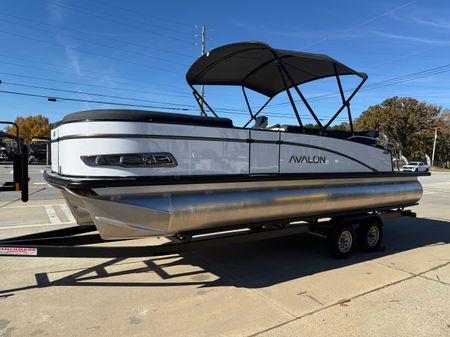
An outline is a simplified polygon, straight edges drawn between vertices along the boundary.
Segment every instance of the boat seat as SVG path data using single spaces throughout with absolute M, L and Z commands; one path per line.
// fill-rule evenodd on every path
M 264 128 L 267 130 L 277 130 L 281 128 L 280 124 L 271 124 L 273 125 L 268 125 Z
M 260 116 L 255 118 L 255 124 L 250 128 L 255 129 L 263 129 L 267 127 L 268 123 L 268 117 L 266 116 Z
M 379 133 L 378 131 L 358 131 L 353 134 L 349 131 L 341 130 L 335 130 L 331 129 L 325 131 L 323 135 L 324 136 L 352 141 L 368 145 L 377 145 L 378 141 Z M 304 127 L 303 130 L 300 126 L 296 125 L 283 125 L 280 127 L 285 128 L 286 132 L 296 133 L 300 133 L 314 135 L 320 135 L 320 128 L 312 128 Z
M 315 135 L 319 135 L 320 131 L 318 128 L 313 128 L 303 127 L 303 130 L 300 126 L 296 125 L 282 125 L 281 127 L 285 129 L 286 132 L 297 133 L 301 133 Z
M 67 123 L 89 121 L 119 121 L 142 122 L 149 122 L 173 124 L 181 124 L 218 127 L 230 128 L 234 127 L 231 119 L 226 118 L 212 117 L 172 113 L 138 110 L 108 109 L 100 109 L 98 110 L 90 110 L 72 113 L 64 117 L 62 121 L 57 122 L 55 126 L 58 126 Z

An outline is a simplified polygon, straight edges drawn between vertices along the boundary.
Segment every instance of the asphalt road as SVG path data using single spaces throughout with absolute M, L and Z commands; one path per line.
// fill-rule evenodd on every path
M 47 200 L 58 199 L 62 198 L 61 193 L 56 189 L 48 185 L 43 178 L 43 174 L 44 170 L 50 170 L 50 166 L 40 165 L 29 165 L 29 178 L 30 176 L 29 186 L 30 200 Z M 13 179 L 12 165 L 0 163 L 0 183 L 14 180 Z M 0 195 L 0 202 L 5 201 L 11 201 L 16 199 L 20 199 L 20 193 L 16 192 L 2 192 Z
M 0 257 L 0 336 L 254 336 L 450 336 L 450 174 L 437 173 L 420 179 L 424 187 L 424 194 L 419 206 L 413 208 L 419 217 L 393 219 L 385 223 L 385 250 L 371 254 L 358 252 L 346 260 L 334 260 L 327 255 L 323 238 L 311 235 L 303 235 L 228 246 L 185 254 L 176 254 L 154 258 L 110 259 L 33 258 Z M 42 186 L 47 189 L 31 196 L 30 203 L 10 202 L 16 195 L 10 194 L 0 202 L 0 234 L 2 238 L 73 225 L 73 219 L 57 191 L 44 185 L 36 184 L 35 192 Z M 38 166 L 32 170 L 32 183 L 43 183 Z M 155 243 L 156 238 L 144 242 Z

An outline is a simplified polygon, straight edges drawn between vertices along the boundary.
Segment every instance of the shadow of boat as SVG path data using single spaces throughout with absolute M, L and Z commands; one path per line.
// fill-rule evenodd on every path
M 424 218 L 413 218 L 406 217 L 386 221 L 385 230 L 384 249 L 374 253 L 365 253 L 357 252 L 346 260 L 337 260 L 330 258 L 326 252 L 324 239 L 314 235 L 299 235 L 240 244 L 234 244 L 188 253 L 149 258 L 132 259 L 116 258 L 86 268 L 69 271 L 65 270 L 57 270 L 35 274 L 36 284 L 22 287 L 0 290 L 0 294 L 11 294 L 20 291 L 38 288 L 61 286 L 100 287 L 155 287 L 196 286 L 200 288 L 224 286 L 251 288 L 262 288 L 300 278 L 403 252 L 432 245 L 445 245 L 450 243 L 450 221 Z M 134 282 L 121 280 L 123 276 L 131 276 L 150 272 L 157 274 L 158 282 L 143 281 Z M 54 277 L 63 272 L 64 277 Z M 174 269 L 181 269 L 181 272 L 174 272 Z M 450 262 L 450 250 L 448 258 Z M 216 276 L 211 278 L 210 274 Z

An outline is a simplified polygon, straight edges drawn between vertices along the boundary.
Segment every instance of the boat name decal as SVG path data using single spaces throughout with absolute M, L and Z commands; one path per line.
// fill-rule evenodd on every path
M 301 156 L 292 155 L 290 158 L 289 163 L 293 162 L 296 163 L 307 163 L 322 164 L 326 164 L 326 157 L 324 156 L 320 156 L 316 155 L 312 156 L 300 155 Z

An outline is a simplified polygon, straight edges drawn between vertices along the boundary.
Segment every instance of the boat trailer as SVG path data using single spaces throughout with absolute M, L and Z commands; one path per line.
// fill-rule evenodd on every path
M 278 224 L 270 223 L 229 228 L 206 230 L 208 229 L 181 233 L 175 237 L 169 237 L 170 241 L 159 245 L 143 246 L 120 245 L 116 246 L 103 246 L 95 244 L 128 241 L 135 241 L 137 239 L 103 240 L 92 225 L 77 226 L 16 237 L 0 240 L 0 256 L 43 257 L 86 258 L 125 258 L 159 256 L 185 253 L 232 244 L 252 242 L 262 240 L 278 238 L 307 233 L 315 234 L 326 237 L 329 253 L 336 258 L 345 258 L 351 255 L 358 241 L 358 247 L 364 251 L 375 251 L 381 249 L 383 220 L 396 217 L 405 216 L 415 217 L 417 215 L 409 210 L 397 209 L 381 209 L 363 213 L 337 215 L 326 222 L 318 219 L 305 219 L 300 222 Z

